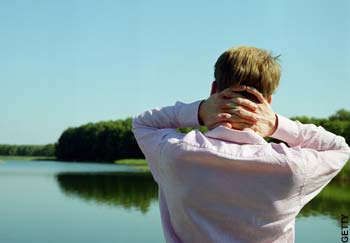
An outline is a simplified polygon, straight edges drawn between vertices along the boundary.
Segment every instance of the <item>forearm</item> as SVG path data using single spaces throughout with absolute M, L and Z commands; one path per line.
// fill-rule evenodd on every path
M 187 104 L 180 102 L 176 102 L 175 106 L 170 106 L 148 110 L 140 114 L 133 119 L 133 129 L 136 130 L 140 128 L 159 129 L 166 128 L 196 127 L 199 126 L 198 117 L 198 113 L 199 105 L 202 101 L 197 101 Z
M 327 131 L 322 127 L 318 127 L 313 124 L 303 124 L 298 121 L 293 121 L 280 115 L 277 115 L 278 119 L 278 126 L 275 132 L 271 136 L 271 137 L 287 142 L 289 146 L 294 147 L 299 146 L 303 148 L 310 148 L 319 151 L 336 150 L 340 150 L 349 151 L 349 147 L 346 143 L 344 138 L 336 135 Z

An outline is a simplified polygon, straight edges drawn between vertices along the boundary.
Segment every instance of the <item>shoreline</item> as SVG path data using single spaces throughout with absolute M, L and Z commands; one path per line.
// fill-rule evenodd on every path
M 143 171 L 144 172 L 150 172 L 150 170 L 146 160 L 144 159 L 119 159 L 121 160 L 116 160 L 112 162 L 101 162 L 97 161 L 94 163 L 101 164 L 106 164 L 125 165 L 132 166 Z M 14 160 L 33 161 L 55 161 L 60 162 L 53 156 L 20 156 L 4 155 L 0 155 L 0 163 L 4 162 L 6 160 L 10 159 Z M 79 162 L 86 163 L 90 163 L 93 161 L 78 161 Z M 68 161 L 63 161 L 66 162 L 70 162 Z
M 10 155 L 0 155 L 0 161 L 3 160 L 7 159 L 24 160 L 28 160 L 32 161 L 37 160 L 56 160 L 56 157 L 52 156 L 26 156 Z
M 126 165 L 135 167 L 145 172 L 150 172 L 150 169 L 146 160 L 144 159 L 135 159 L 132 158 L 128 159 L 124 159 L 116 160 L 112 162 L 88 161 L 73 161 L 76 162 L 85 162 L 90 163 L 92 162 L 102 164 L 107 164 Z M 16 160 L 31 161 L 57 161 L 59 162 L 55 156 L 28 156 L 8 155 L 0 155 L 0 163 L 6 162 L 5 161 L 5 160 L 10 159 Z M 347 171 L 347 167 L 350 162 L 350 160 L 349 160 L 342 169 L 339 173 L 332 181 L 336 181 L 345 183 L 349 183 L 350 181 L 349 171 Z M 66 161 L 64 162 L 68 162 L 70 161 Z

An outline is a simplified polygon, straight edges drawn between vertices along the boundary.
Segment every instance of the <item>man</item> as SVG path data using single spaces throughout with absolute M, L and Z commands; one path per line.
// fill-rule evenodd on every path
M 277 88 L 280 77 L 280 68 L 276 58 L 264 50 L 251 47 L 236 47 L 228 50 L 220 56 L 215 65 L 215 80 L 212 85 L 211 95 L 208 99 L 187 104 L 179 102 L 172 106 L 146 111 L 133 119 L 133 132 L 148 162 L 153 176 L 159 187 L 159 202 L 163 229 L 167 242 L 188 242 L 192 243 L 215 242 L 294 242 L 294 232 L 295 218 L 304 205 L 317 195 L 341 169 L 349 158 L 350 150 L 344 139 L 313 125 L 305 125 L 274 113 L 269 105 L 273 91 Z M 185 134 L 175 132 L 177 127 L 197 127 L 201 125 L 207 126 L 209 131 L 203 134 L 198 129 Z M 289 146 L 282 143 L 267 143 L 262 137 L 272 137 L 286 142 Z

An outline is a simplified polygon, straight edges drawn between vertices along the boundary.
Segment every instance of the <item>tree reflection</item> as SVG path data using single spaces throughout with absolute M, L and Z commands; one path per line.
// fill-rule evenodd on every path
M 121 206 L 128 209 L 135 208 L 143 213 L 147 213 L 151 202 L 158 200 L 158 188 L 151 175 L 147 173 L 119 173 L 65 173 L 57 175 L 57 180 L 62 191 L 69 196 L 77 196 L 85 200 L 116 206 Z M 325 215 L 337 220 L 339 219 L 341 214 L 350 215 L 350 190 L 349 183 L 342 184 L 331 183 L 315 198 L 304 207 L 298 216 L 305 217 L 319 215 Z
M 350 190 L 349 183 L 339 184 L 341 183 L 331 183 L 325 187 L 320 194 L 305 206 L 300 213 L 299 216 L 303 216 L 305 217 L 319 215 L 326 215 L 338 221 L 339 221 L 341 214 L 350 215 Z
M 147 212 L 152 201 L 156 201 L 158 198 L 158 188 L 151 175 L 144 173 L 131 173 L 62 173 L 57 175 L 57 180 L 62 191 L 69 196 L 77 196 L 87 201 L 93 201 L 98 203 L 111 205 L 114 206 L 121 206 L 128 209 L 135 208 L 143 213 Z

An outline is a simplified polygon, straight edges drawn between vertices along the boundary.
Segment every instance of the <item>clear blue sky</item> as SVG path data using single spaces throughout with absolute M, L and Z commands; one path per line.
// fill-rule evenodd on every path
M 213 76 L 213 66 L 217 58 L 224 50 L 236 45 L 250 45 L 270 50 L 276 54 L 281 54 L 281 62 L 283 69 L 281 84 L 274 97 L 272 105 L 275 111 L 286 116 L 305 115 L 317 117 L 327 117 L 340 108 L 350 109 L 349 95 L 350 87 L 350 17 L 348 0 L 330 1 L 278 1 L 231 1 L 111 1 L 62 0 L 58 1 L 12 1 L 0 2 L 0 132 L 0 143 L 21 144 L 42 144 L 56 142 L 62 131 L 68 127 L 92 122 L 130 117 L 147 109 L 174 104 L 178 100 L 186 102 L 207 98 Z

